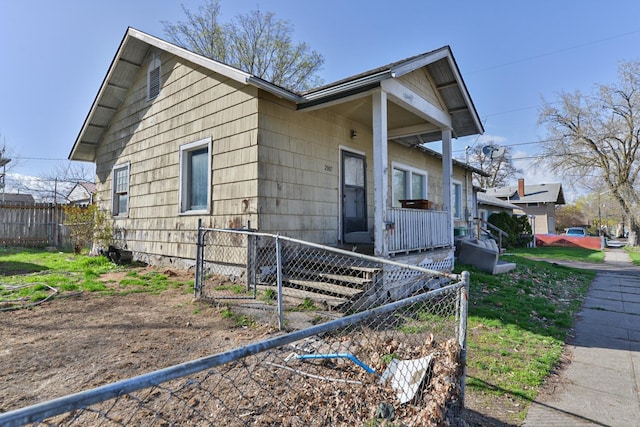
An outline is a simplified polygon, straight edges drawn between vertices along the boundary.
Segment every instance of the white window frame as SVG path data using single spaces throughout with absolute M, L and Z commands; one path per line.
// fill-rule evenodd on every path
M 210 213 L 212 201 L 212 141 L 211 136 L 203 139 L 189 143 L 180 146 L 179 173 L 179 213 L 182 215 L 197 214 L 203 214 Z M 189 153 L 206 147 L 208 152 L 207 161 L 207 208 L 192 210 L 187 205 L 189 198 L 187 192 L 189 175 L 187 171 L 189 159 Z
M 119 218 L 128 217 L 129 210 L 130 206 L 130 162 L 123 163 L 117 164 L 112 168 L 112 180 L 111 203 L 111 209 L 113 217 Z M 127 201 L 127 207 L 125 212 L 120 212 L 120 207 L 118 195 L 126 192 L 122 191 L 117 191 L 118 183 L 116 179 L 116 172 L 125 169 L 126 169 L 127 181 L 126 189 Z
M 463 211 L 463 185 L 461 181 L 456 180 L 452 180 L 452 193 L 451 197 L 452 205 L 452 212 L 454 219 L 463 219 L 464 212 Z M 456 187 L 460 188 L 459 194 L 456 194 Z M 458 206 L 458 212 L 456 212 L 456 206 Z
M 396 169 L 407 172 L 407 180 L 405 183 L 405 193 L 408 199 L 428 199 L 428 171 L 410 166 L 397 162 L 392 162 L 391 184 L 392 202 L 392 206 L 395 206 L 396 201 L 395 190 L 393 183 L 393 174 Z M 423 190 L 424 194 L 416 196 L 412 194 L 413 190 L 412 184 L 413 180 L 413 175 L 418 175 L 423 177 Z
M 156 98 L 159 94 L 161 90 L 162 82 L 162 77 L 161 62 L 160 58 L 158 54 L 154 53 L 148 67 L 147 74 L 147 101 L 150 101 Z M 152 86 L 152 72 L 157 69 L 158 71 L 158 86 L 157 93 L 152 94 L 151 90 Z

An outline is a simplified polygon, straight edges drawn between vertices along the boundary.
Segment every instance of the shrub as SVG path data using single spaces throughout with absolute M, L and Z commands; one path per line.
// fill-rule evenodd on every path
M 506 232 L 509 236 L 503 236 L 502 244 L 505 248 L 526 247 L 528 243 L 532 241 L 532 231 L 528 219 L 525 215 L 512 215 L 506 212 L 492 213 L 488 218 L 488 222 Z
M 112 235 L 112 228 L 104 212 L 98 210 L 97 205 L 90 205 L 86 207 L 72 205 L 68 205 L 63 207 L 65 214 L 64 224 L 67 226 L 74 251 L 77 254 L 95 240 L 100 247 L 107 247 L 111 241 Z

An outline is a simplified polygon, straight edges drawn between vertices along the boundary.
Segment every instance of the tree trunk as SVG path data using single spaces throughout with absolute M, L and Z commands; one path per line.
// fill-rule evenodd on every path
M 638 229 L 638 225 L 636 219 L 634 215 L 629 215 L 629 231 L 627 241 L 627 246 L 638 246 L 638 237 L 640 230 Z

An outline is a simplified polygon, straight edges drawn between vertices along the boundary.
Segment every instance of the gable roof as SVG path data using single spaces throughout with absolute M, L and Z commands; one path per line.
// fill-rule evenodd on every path
M 346 97 L 350 97 L 381 87 L 383 80 L 396 79 L 425 66 L 433 80 L 436 90 L 443 101 L 446 109 L 451 118 L 453 137 L 460 137 L 484 133 L 484 129 L 449 46 L 445 46 L 435 50 L 408 58 L 371 70 L 356 75 L 307 92 L 303 95 L 304 99 L 299 105 L 300 110 Z M 441 135 L 439 131 L 432 131 L 395 139 L 407 145 L 414 145 L 441 140 Z
M 252 85 L 297 104 L 299 110 L 326 105 L 366 93 L 371 90 L 381 88 L 385 80 L 394 79 L 423 67 L 428 69 L 437 90 L 451 119 L 452 137 L 458 137 L 482 133 L 484 129 L 463 81 L 449 46 L 419 55 L 359 74 L 302 94 L 295 93 L 268 82 L 251 74 L 195 53 L 135 29 L 128 27 L 69 155 L 69 160 L 94 161 L 96 148 L 133 83 L 135 76 L 143 65 L 150 49 L 155 48 L 165 51 L 243 84 Z M 440 140 L 442 132 L 431 130 L 407 136 L 397 136 L 394 140 L 411 145 Z
M 565 204 L 562 186 L 560 183 L 545 183 L 532 186 L 528 184 L 524 186 L 524 196 L 520 197 L 518 194 L 518 185 L 492 188 L 486 190 L 487 195 L 499 198 L 510 202 L 517 205 L 527 203 L 546 203 Z
M 67 194 L 67 198 L 71 201 L 90 199 L 92 194 L 96 193 L 96 184 L 89 182 L 77 182 L 73 187 Z

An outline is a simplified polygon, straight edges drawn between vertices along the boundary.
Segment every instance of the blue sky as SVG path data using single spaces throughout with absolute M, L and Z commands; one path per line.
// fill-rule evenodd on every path
M 640 55 L 640 2 L 633 0 L 603 2 L 567 1 L 429 1 L 357 1 L 221 0 L 223 20 L 259 8 L 293 23 L 295 39 L 306 42 L 326 58 L 320 77 L 327 83 L 413 55 L 450 45 L 485 128 L 485 136 L 454 140 L 454 153 L 462 158 L 465 146 L 493 142 L 510 145 L 528 183 L 550 182 L 554 178 L 530 166 L 530 157 L 538 152 L 536 141 L 544 139 L 544 130 L 537 125 L 537 114 L 542 98 L 553 100 L 560 91 L 592 91 L 595 84 L 615 82 L 619 61 L 636 60 Z M 18 164 L 11 172 L 40 176 L 54 170 L 61 159 L 66 159 L 127 27 L 131 26 L 164 39 L 162 20 L 174 22 L 185 19 L 178 1 L 125 0 L 91 1 L 0 0 L 0 136 L 12 147 Z M 196 10 L 201 1 L 183 0 L 189 10 Z

